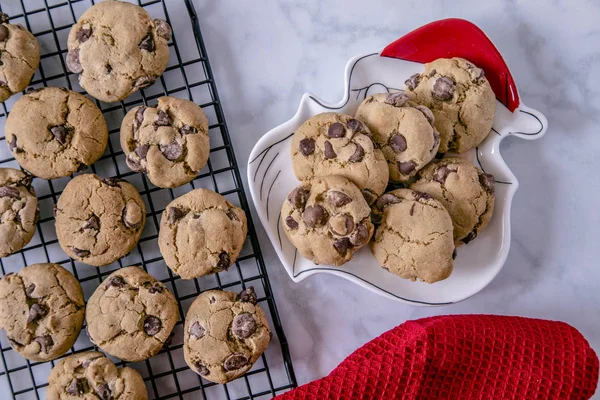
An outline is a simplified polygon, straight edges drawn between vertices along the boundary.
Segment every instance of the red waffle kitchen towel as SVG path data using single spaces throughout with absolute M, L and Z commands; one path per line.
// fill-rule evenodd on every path
M 434 317 L 407 322 L 385 333 L 354 352 L 326 377 L 303 386 L 279 396 L 276 400 L 435 399 L 525 399 L 562 400 L 589 399 L 595 392 L 598 380 L 599 368 L 598 358 L 585 339 L 576 329 L 565 323 L 517 317 L 478 315 L 457 315 Z

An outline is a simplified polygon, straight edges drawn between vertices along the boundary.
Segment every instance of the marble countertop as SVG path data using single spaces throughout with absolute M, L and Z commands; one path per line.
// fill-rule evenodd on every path
M 261 135 L 293 116 L 303 93 L 309 91 L 328 101 L 338 101 L 343 95 L 343 72 L 347 60 L 357 54 L 376 51 L 407 32 L 430 21 L 452 16 L 468 19 L 480 26 L 496 44 L 510 67 L 524 102 L 548 116 L 549 130 L 542 140 L 529 142 L 510 137 L 502 143 L 501 151 L 507 163 L 520 181 L 520 188 L 513 201 L 511 250 L 504 268 L 493 282 L 477 295 L 461 303 L 437 308 L 419 308 L 386 299 L 343 279 L 327 275 L 317 275 L 297 284 L 292 282 L 278 260 L 262 227 L 257 224 L 260 241 L 291 352 L 299 385 L 325 375 L 357 347 L 404 321 L 438 314 L 483 313 L 525 316 L 566 321 L 579 329 L 600 353 L 600 245 L 600 213 L 597 208 L 600 185 L 598 151 L 600 144 L 600 56 L 598 52 L 600 3 L 587 0 L 463 2 L 459 5 L 441 0 L 399 2 L 391 0 L 380 0 L 373 2 L 352 1 L 288 0 L 257 2 L 194 0 L 217 82 L 237 157 L 244 175 L 249 153 Z

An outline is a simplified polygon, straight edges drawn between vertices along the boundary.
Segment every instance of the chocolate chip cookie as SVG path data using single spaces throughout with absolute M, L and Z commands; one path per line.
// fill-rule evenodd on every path
M 453 254 L 454 250 L 452 221 L 447 211 L 441 203 L 424 193 L 406 189 L 398 189 L 382 195 L 376 202 L 374 209 L 374 217 L 378 224 L 371 246 L 372 253 L 383 268 L 394 274 L 406 279 L 417 280 L 432 283 L 445 279 L 450 275 L 453 269 Z
M 347 179 L 341 176 L 326 176 L 312 180 L 297 187 L 289 194 L 282 207 L 281 214 L 281 221 L 285 232 L 290 241 L 299 251 L 303 257 L 317 264 L 340 266 L 350 260 L 356 251 L 368 243 L 374 231 L 370 218 L 371 209 L 357 187 Z
M 488 225 L 493 213 L 495 198 L 494 191 L 495 181 L 493 175 L 485 173 L 467 160 L 457 157 L 447 157 L 424 168 L 419 174 L 420 178 L 411 185 L 411 189 L 427 193 L 442 203 L 452 218 L 454 226 L 454 238 L 456 247 L 473 240 Z
M 132 171 L 146 173 L 152 183 L 158 187 L 167 188 L 176 187 L 191 181 L 206 164 L 210 150 L 207 118 L 203 110 L 193 102 L 173 97 L 160 97 L 157 107 L 138 106 L 131 109 L 126 115 L 122 122 L 120 139 L 122 148 L 126 156 L 126 163 Z
M 433 113 L 425 106 L 409 101 L 408 95 L 403 91 L 376 94 L 366 98 L 359 107 L 355 117 L 365 123 L 371 132 L 374 140 L 380 147 L 388 163 L 390 180 L 397 183 L 405 183 L 436 156 L 441 138 L 435 128 Z
M 129 367 L 117 368 L 111 360 L 99 352 L 89 351 L 71 355 L 61 360 L 52 370 L 49 377 L 46 393 L 47 400 L 62 400 L 80 398 L 86 399 L 113 400 L 147 400 L 148 396 L 144 382 L 140 374 L 135 370 Z
M 386 160 L 382 152 L 376 146 L 367 127 L 358 120 L 344 114 L 328 112 L 311 117 L 298 128 L 293 137 L 291 148 L 293 168 L 297 178 L 302 181 L 308 181 L 316 177 L 339 175 L 347 178 L 359 187 L 363 192 L 367 201 L 372 202 L 385 190 L 389 179 L 389 173 Z
M 21 25 L 8 23 L 9 17 L 6 13 L 0 13 L 0 102 L 3 102 L 13 95 L 25 89 L 31 80 L 39 64 L 40 58 L 40 51 L 38 43 L 34 36 Z
M 177 301 L 164 284 L 158 281 L 139 267 L 132 266 L 117 270 L 106 278 L 98 287 L 88 301 L 86 313 L 86 321 L 90 340 L 101 349 L 111 355 L 125 361 L 135 362 L 147 359 L 158 353 L 169 336 L 178 318 L 178 312 Z
M 149 86 L 163 73 L 167 66 L 169 58 L 169 49 L 168 44 L 172 36 L 171 28 L 166 21 L 159 19 L 152 20 L 149 14 L 141 7 L 127 2 L 115 1 L 106 1 L 97 4 L 85 11 L 69 32 L 66 64 L 70 71 L 79 75 L 80 85 L 92 96 L 104 102 L 115 102 L 123 99 L 139 89 Z
M 476 146 L 484 140 L 491 130 L 495 114 L 496 101 L 493 91 L 482 70 L 466 60 L 459 58 L 439 59 L 425 65 L 424 73 L 412 75 L 406 82 L 407 94 L 418 103 L 425 105 L 431 109 L 435 118 L 435 125 L 441 136 L 439 152 L 443 153 L 450 151 L 462 153 Z
M 81 287 L 77 279 L 69 272 L 57 264 L 46 263 L 27 266 L 16 274 L 7 274 L 0 281 L 0 327 L 6 331 L 12 348 L 27 359 L 37 361 L 48 361 L 58 358 L 70 349 L 77 339 L 83 323 L 85 303 Z
M 104 266 L 116 261 L 124 256 L 136 246 L 143 230 L 146 218 L 146 211 L 145 206 L 139 194 L 133 185 L 123 180 L 114 178 L 102 178 L 93 174 L 83 174 L 74 178 L 67 184 L 54 209 L 55 215 L 57 236 L 61 247 L 70 257 L 93 266 Z
M 10 168 L 0 168 L 0 257 L 4 257 L 13 253 L 23 248 L 31 239 L 35 231 L 37 221 L 39 217 L 38 204 L 34 189 L 31 185 L 32 181 L 32 177 L 22 171 Z
M 229 268 L 236 260 L 243 246 L 247 233 L 246 217 L 243 210 L 235 206 L 218 193 L 205 189 L 195 189 L 169 203 L 162 214 L 158 243 L 166 264 L 172 271 L 184 279 L 191 279 L 225 270 Z
M 201 293 L 194 301 L 187 312 L 184 330 L 184 358 L 190 368 L 207 380 L 218 383 L 226 383 L 239 377 L 248 371 L 269 345 L 271 334 L 266 317 L 262 309 L 256 304 L 256 296 L 252 287 L 239 294 L 227 291 L 213 290 Z
M 95 104 L 83 95 L 61 88 L 50 87 L 34 90 L 25 95 L 15 103 L 7 119 L 5 131 L 8 147 L 19 164 L 34 175 L 41 178 L 50 179 L 67 176 L 86 166 L 93 164 L 103 153 L 108 141 L 107 125 L 101 112 Z

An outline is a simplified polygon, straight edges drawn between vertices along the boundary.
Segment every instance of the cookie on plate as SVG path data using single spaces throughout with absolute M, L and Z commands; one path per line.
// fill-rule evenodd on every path
M 374 228 L 370 218 L 371 209 L 357 187 L 347 179 L 341 176 L 325 176 L 300 185 L 289 194 L 284 202 L 281 212 L 281 222 L 287 236 L 291 242 L 305 258 L 316 264 L 323 264 L 339 266 L 349 261 L 353 256 L 355 252 L 368 243 L 373 233 Z
M 61 400 L 78 398 L 107 400 L 147 400 L 148 396 L 144 382 L 140 374 L 135 370 L 129 367 L 117 368 L 112 361 L 100 352 L 90 351 L 71 355 L 63 359 L 55 365 L 50 374 L 46 394 L 46 400 Z
M 66 186 L 55 207 L 56 230 L 59 243 L 63 250 L 72 258 L 93 266 L 104 266 L 116 261 L 131 251 L 137 244 L 145 225 L 146 213 L 145 206 L 139 194 L 133 185 L 121 179 L 111 178 L 104 179 L 94 174 L 82 174 L 72 179 Z
M 178 318 L 178 308 L 176 299 L 162 282 L 158 281 L 139 267 L 132 266 L 117 270 L 106 278 L 98 287 L 88 301 L 86 313 L 87 328 L 90 339 L 94 344 L 107 353 L 124 361 L 135 362 L 147 359 L 158 353 L 169 336 Z
M 452 221 L 448 213 L 441 203 L 424 193 L 407 189 L 397 189 L 383 195 L 375 202 L 374 215 L 378 222 L 371 248 L 373 254 L 377 260 L 386 270 L 403 278 L 433 283 L 447 278 L 453 270 L 453 254 L 454 250 Z
M 441 202 L 448 211 L 453 221 L 455 246 L 458 247 L 471 241 L 487 226 L 493 214 L 495 198 L 494 191 L 495 181 L 493 175 L 485 173 L 467 160 L 457 157 L 448 157 L 427 166 L 419 173 L 419 179 L 412 184 L 409 188 L 426 193 Z
M 404 91 L 399 92 L 375 94 L 366 98 L 359 107 L 356 113 L 356 118 L 366 124 L 383 153 L 388 163 L 390 180 L 397 183 L 406 182 L 435 157 L 439 147 L 440 137 L 434 126 L 434 115 L 426 106 L 411 102 Z
M 67 176 L 86 166 L 93 164 L 104 153 L 108 140 L 108 129 L 102 113 L 95 104 L 85 96 L 63 88 L 48 87 L 30 91 L 15 103 L 7 119 L 5 131 L 7 145 L 19 164 L 35 176 L 45 179 L 51 179 Z
M 40 52 L 39 45 L 33 34 L 32 34 L 19 24 L 10 24 L 8 15 L 4 13 L 0 13 L 0 102 L 3 102 L 13 95 L 25 89 L 31 80 L 39 64 L 40 58 Z
M 191 305 L 185 319 L 184 336 L 184 358 L 190 368 L 207 380 L 218 383 L 226 383 L 239 377 L 248 371 L 265 350 L 270 342 L 271 334 L 266 317 L 262 309 L 256 304 L 256 296 L 251 286 L 239 294 L 227 291 L 215 290 L 207 291 L 200 294 Z
M 389 173 L 386 160 L 382 152 L 376 146 L 367 127 L 361 122 L 347 115 L 338 113 L 329 112 L 316 115 L 304 122 L 296 131 L 293 137 L 291 146 L 292 162 L 296 177 L 302 181 L 308 181 L 316 177 L 335 175 L 343 176 L 351 181 L 362 190 L 365 197 L 370 204 L 385 190 L 389 179 Z
M 39 217 L 38 204 L 34 189 L 31 185 L 32 181 L 31 176 L 19 170 L 10 168 L 0 168 L 0 257 L 4 257 L 13 253 L 23 248 L 31 239 L 35 231 L 37 221 Z
M 491 130 L 495 114 L 496 101 L 494 93 L 482 70 L 470 62 L 461 58 L 439 59 L 425 65 L 424 73 L 412 75 L 406 82 L 407 93 L 415 101 L 428 107 L 432 110 L 435 118 L 435 125 L 441 136 L 439 152 L 444 153 L 448 151 L 463 153 L 481 143 L 487 136 Z
M 191 279 L 226 270 L 235 262 L 244 244 L 247 233 L 247 223 L 244 211 L 231 203 L 219 194 L 207 189 L 195 189 L 169 203 L 162 214 L 158 242 L 160 250 L 168 267 L 183 279 Z
M 66 64 L 70 71 L 79 75 L 79 83 L 90 95 L 104 102 L 115 102 L 123 99 L 139 89 L 152 85 L 167 67 L 169 56 L 168 44 L 172 36 L 171 28 L 166 21 L 159 19 L 152 20 L 149 14 L 141 7 L 127 2 L 115 1 L 106 1 L 95 5 L 84 12 L 69 32 Z
M 0 281 L 0 327 L 6 331 L 12 348 L 27 359 L 35 361 L 48 361 L 58 358 L 73 346 L 82 328 L 85 306 L 82 289 L 77 279 L 69 272 L 57 264 L 44 263 L 27 266 L 16 274 L 7 274 Z
M 205 166 L 209 156 L 210 149 L 207 118 L 203 110 L 197 105 L 190 101 L 167 96 L 159 98 L 157 107 L 138 106 L 133 108 L 127 113 L 122 122 L 120 138 L 121 146 L 126 156 L 127 166 L 133 171 L 146 173 L 151 182 L 158 187 L 167 188 L 173 188 L 189 182 L 195 178 L 200 170 Z

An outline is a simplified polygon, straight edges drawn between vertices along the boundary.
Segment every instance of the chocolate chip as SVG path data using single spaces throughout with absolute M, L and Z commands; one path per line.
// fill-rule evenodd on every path
M 100 400 L 113 400 L 113 398 L 112 393 L 108 384 L 107 383 L 103 383 L 98 386 L 97 386 L 95 390 Z
M 193 337 L 197 339 L 202 338 L 205 334 L 205 328 L 201 326 L 199 322 L 197 321 L 192 324 L 192 325 L 189 330 L 189 334 Z
M 37 304 L 32 304 L 29 310 L 29 315 L 26 323 L 30 323 L 39 319 L 43 318 L 47 313 L 47 309 L 42 305 L 35 303 Z
M 34 341 L 38 343 L 40 345 L 41 351 L 41 352 L 46 353 L 48 353 L 48 351 L 54 344 L 52 337 L 49 335 L 45 335 L 43 336 L 39 336 L 34 339 Z
M 83 379 L 73 379 L 69 386 L 66 388 L 66 392 L 71 395 L 74 396 L 80 396 L 84 394 L 88 391 L 89 387 L 87 383 L 87 380 Z
M 239 301 L 242 302 L 246 302 L 255 305 L 257 304 L 257 297 L 253 286 L 249 286 L 248 288 L 240 292 L 239 297 Z
M 249 361 L 247 357 L 242 354 L 237 353 L 231 355 L 224 360 L 223 366 L 226 371 L 232 371 L 237 370 L 246 366 Z
M 190 125 L 183 125 L 180 130 L 180 133 L 183 135 L 195 134 L 198 132 L 197 128 L 194 127 Z
M 165 20 L 161 19 L 155 19 L 154 22 L 156 26 L 156 31 L 157 35 L 161 37 L 167 41 L 167 42 L 171 40 L 172 38 L 172 30 L 169 24 Z
M 79 42 L 82 43 L 86 42 L 91 36 L 92 32 L 92 27 L 88 24 L 84 24 L 78 32 L 77 31 L 76 37 Z
M 135 112 L 136 130 L 137 128 L 138 130 L 142 123 L 144 118 L 143 115 L 147 107 L 143 106 L 142 106 Z
M 100 230 L 100 222 L 99 218 L 95 215 L 92 215 L 83 225 L 81 229 L 83 230 L 88 229 L 92 229 L 98 231 Z
M 411 208 L 409 212 L 409 215 L 412 216 L 414 215 L 415 204 L 414 202 L 411 206 Z
M 292 216 L 287 216 L 285 220 L 287 227 L 293 230 L 298 229 L 299 225 Z
M 439 166 L 435 171 L 433 177 L 434 180 L 441 184 L 444 184 L 447 178 L 450 173 L 456 172 L 456 170 L 448 168 L 447 166 Z
M 198 374 L 202 376 L 206 376 L 210 374 L 210 372 L 208 368 L 202 363 L 198 361 L 196 361 L 195 363 L 194 361 L 194 366 Z
M 428 194 L 423 192 L 417 191 L 413 191 L 413 196 L 416 201 L 418 201 L 422 199 L 425 200 L 429 200 L 433 198 Z
M 0 13 L 0 23 L 7 23 L 9 20 L 9 15 L 5 13 L 1 12 Z
M 383 210 L 384 207 L 391 204 L 395 204 L 400 203 L 401 200 L 393 194 L 388 193 L 382 195 L 378 198 L 376 202 L 376 206 L 379 210 Z
M 348 238 L 344 237 L 345 238 L 336 239 L 333 244 L 333 246 L 340 255 L 344 256 L 347 252 L 350 246 L 350 242 Z
M 137 78 L 134 82 L 134 87 L 140 88 L 144 88 L 150 86 L 155 83 L 156 78 L 151 76 L 144 76 Z
M 139 228 L 142 225 L 143 219 L 142 211 L 139 205 L 133 200 L 129 200 L 123 209 L 121 218 L 123 223 L 127 228 L 135 230 Z
M 13 187 L 6 186 L 2 186 L 1 188 L 0 186 L 0 198 L 3 197 L 7 197 L 16 199 L 20 199 L 20 194 L 19 190 Z
M 158 126 L 171 126 L 172 124 L 172 120 L 168 113 L 162 110 L 159 110 L 157 115 L 157 119 L 154 121 L 155 129 L 156 130 Z
M 343 214 L 339 214 L 332 217 L 329 221 L 329 230 L 336 235 L 341 236 L 345 236 L 354 230 L 354 222 L 352 217 L 349 214 L 345 213 Z
M 324 144 L 324 154 L 326 159 L 332 159 L 336 157 L 337 155 L 334 150 L 332 145 L 329 141 L 325 141 Z
M 76 257 L 82 258 L 86 257 L 90 255 L 90 251 L 77 248 L 73 247 L 72 250 Z
M 340 138 L 344 136 L 345 134 L 345 130 L 344 126 L 340 123 L 338 122 L 334 122 L 336 123 L 331 124 L 328 129 L 327 136 L 331 138 Z
M 253 335 L 256 331 L 257 325 L 256 321 L 253 316 L 249 313 L 242 313 L 235 316 L 232 323 L 232 333 L 239 338 L 245 339 Z
M 231 264 L 231 260 L 230 255 L 226 252 L 224 251 L 219 254 L 219 260 L 217 263 L 216 268 L 220 270 L 225 270 L 229 268 Z
M 365 245 L 369 240 L 369 230 L 364 223 L 360 223 L 357 227 L 356 231 L 350 236 L 350 243 L 354 246 L 359 247 Z
M 432 69 L 429 74 L 429 75 L 427 76 L 432 77 L 437 73 L 436 69 Z
M 7 27 L 3 25 L 0 25 L 0 42 L 1 42 L 5 41 L 8 37 L 9 35 L 9 31 Z
M 328 214 L 324 207 L 320 205 L 316 205 L 314 206 L 310 206 L 306 207 L 303 213 L 303 218 L 305 222 L 308 227 L 315 227 L 324 225 L 327 221 L 328 217 Z
M 119 183 L 124 181 L 123 179 L 117 178 L 104 178 L 100 180 L 105 184 L 111 187 L 120 187 Z
M 306 139 L 302 139 L 299 143 L 299 149 L 301 153 L 305 156 L 308 156 L 314 153 L 315 147 L 315 143 L 314 139 L 310 138 L 304 138 Z
M 36 298 L 32 296 L 33 292 L 35 291 L 36 285 L 32 283 L 33 284 L 28 285 L 25 291 L 26 291 L 26 296 L 32 298 Z
M 405 81 L 405 84 L 410 91 L 414 90 L 418 85 L 420 81 L 420 74 L 418 73 L 416 73 L 412 75 Z
M 374 203 L 377 199 L 377 195 L 373 192 L 367 189 L 362 189 L 361 192 L 366 202 L 370 205 Z
M 83 369 L 84 368 L 88 368 L 91 364 L 93 361 L 104 357 L 102 356 L 96 356 L 85 360 L 82 364 Z M 86 326 L 86 330 L 87 332 L 87 328 Z M 89 337 L 89 334 L 88 335 Z
M 477 234 L 476 230 L 474 230 L 470 232 L 466 237 L 462 239 L 463 243 L 467 244 L 476 238 L 478 234 Z
M 309 190 L 302 186 L 296 188 L 291 192 L 290 192 L 287 198 L 289 202 L 294 206 L 292 207 L 299 209 L 303 208 L 309 196 Z
M 350 119 L 347 124 L 348 128 L 353 132 L 355 133 L 364 132 L 365 130 L 364 126 L 362 122 L 356 119 Z
M 437 78 L 434 82 L 432 90 L 432 95 L 434 99 L 441 101 L 447 101 L 452 99 L 454 94 L 455 86 L 454 82 L 449 78 L 445 76 Z
M 352 202 L 352 198 L 346 194 L 340 191 L 330 190 L 327 195 L 328 200 L 336 207 L 341 207 L 346 205 Z
M 356 148 L 353 154 L 349 157 L 349 162 L 356 163 L 354 162 L 359 162 L 363 159 L 364 155 L 364 151 L 363 147 L 359 144 L 355 142 Z
M 458 250 L 454 249 L 452 255 L 452 259 L 455 260 L 457 256 L 457 251 Z
M 399 91 L 397 92 L 389 93 L 384 101 L 384 103 L 395 106 L 396 107 L 401 107 L 405 105 L 409 100 L 409 96 L 403 91 Z
M 166 158 L 171 161 L 177 161 L 182 157 L 183 153 L 183 149 L 182 145 L 175 141 L 174 141 L 166 145 L 160 145 L 160 150 L 165 157 Z
M 155 335 L 161 330 L 162 324 L 160 319 L 154 316 L 147 316 L 143 324 L 143 328 L 146 334 L 150 336 L 154 336 Z
M 485 173 L 479 175 L 479 181 L 486 191 L 492 194 L 494 193 L 495 187 L 495 179 L 493 175 Z
M 231 208 L 229 208 L 226 212 L 226 214 L 230 220 L 234 221 L 238 221 L 239 222 L 240 220 L 233 209 Z
M 433 151 L 437 149 L 440 143 L 440 135 L 435 128 L 433 134 L 434 138 L 434 142 L 432 147 L 430 151 Z
M 431 110 L 427 107 L 423 105 L 418 105 L 414 107 L 419 110 L 426 118 L 431 126 L 434 126 L 434 122 L 435 122 L 434 116 Z
M 175 207 L 171 207 L 168 212 L 168 223 L 173 224 L 187 215 L 189 211 Z
M 141 160 L 137 158 L 134 158 L 133 153 L 129 153 L 125 158 L 126 164 L 132 171 L 137 172 L 146 172 L 146 168 L 142 165 Z
M 397 163 L 400 173 L 404 175 L 410 175 L 416 168 L 416 163 L 412 161 L 407 161 L 409 162 L 399 162 Z
M 147 35 L 147 36 L 143 38 L 139 45 L 139 48 L 146 51 L 151 52 L 155 50 L 154 40 L 152 36 L 153 35 Z
M 57 141 L 62 145 L 68 144 L 66 143 L 70 141 L 70 134 L 72 131 L 70 128 L 64 125 L 57 125 L 59 126 L 54 126 L 50 128 L 50 131 L 54 137 L 56 141 Z
M 113 287 L 119 288 L 123 287 L 127 284 L 126 283 L 123 277 L 119 275 L 115 275 L 108 280 L 106 287 L 106 289 Z
M 27 89 L 26 87 L 25 94 L 29 94 L 38 92 L 42 89 L 40 88 L 28 87 Z
M 66 59 L 66 63 L 67 67 L 70 71 L 74 73 L 79 74 L 83 72 L 83 68 L 80 62 L 79 57 L 79 49 L 75 49 L 73 50 L 68 52 Z
M 8 143 L 9 150 L 12 152 L 13 151 L 16 149 L 19 150 L 17 147 L 17 140 L 16 136 L 12 136 L 10 141 Z
M 148 292 L 151 294 L 162 293 L 164 290 L 164 288 L 157 283 L 153 286 L 149 287 Z
M 407 143 L 405 137 L 401 134 L 397 133 L 397 134 L 392 135 L 390 139 L 389 140 L 389 145 L 394 152 L 396 153 L 400 153 L 404 152 L 407 148 Z

